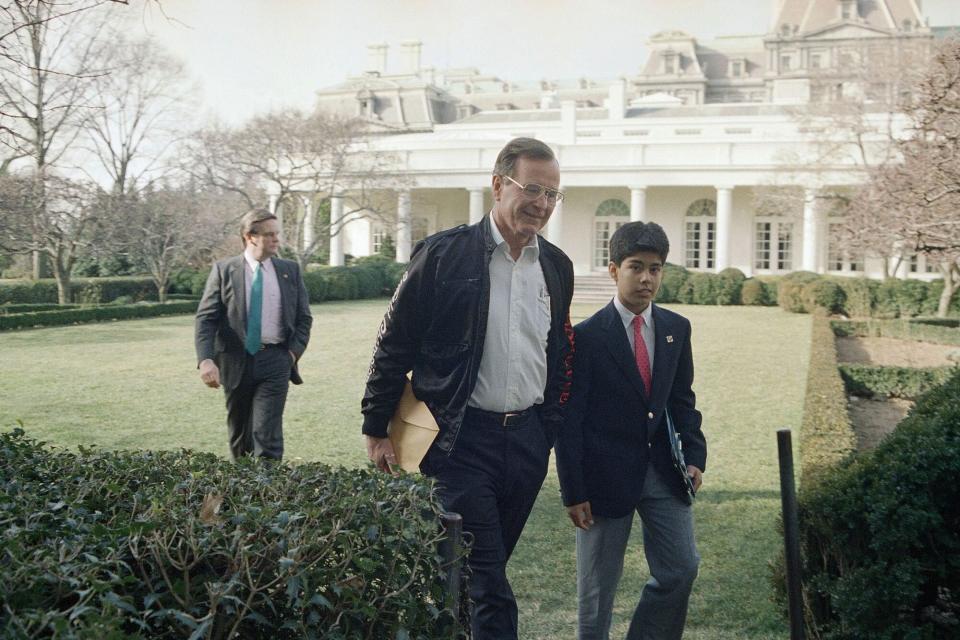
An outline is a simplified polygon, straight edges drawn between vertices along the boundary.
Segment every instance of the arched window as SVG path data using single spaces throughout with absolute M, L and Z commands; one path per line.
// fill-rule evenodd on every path
M 687 209 L 685 217 L 685 266 L 690 269 L 713 269 L 715 253 L 716 217 L 716 202 L 711 199 L 700 199 L 693 202 Z
M 596 209 L 594 225 L 594 253 L 593 265 L 595 269 L 606 270 L 609 262 L 609 240 L 615 231 L 629 220 L 630 209 L 626 203 L 618 199 L 608 199 L 601 202 Z

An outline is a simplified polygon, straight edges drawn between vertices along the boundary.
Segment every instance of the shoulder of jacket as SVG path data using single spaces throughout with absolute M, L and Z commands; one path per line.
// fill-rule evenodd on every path
M 443 230 L 431 235 L 417 243 L 413 250 L 412 254 L 416 254 L 424 250 L 430 253 L 437 250 L 441 250 L 464 237 L 471 228 L 469 225 L 462 224 L 450 229 Z
M 541 243 L 540 246 L 542 252 L 550 259 L 559 261 L 559 263 L 565 267 L 572 269 L 572 262 L 565 252 L 557 246 L 552 243 L 545 238 L 540 236 Z
M 656 307 L 657 311 L 662 315 L 660 316 L 669 322 L 680 324 L 684 326 L 689 326 L 690 324 L 689 320 L 684 316 L 671 310 L 665 308 L 657 303 Z

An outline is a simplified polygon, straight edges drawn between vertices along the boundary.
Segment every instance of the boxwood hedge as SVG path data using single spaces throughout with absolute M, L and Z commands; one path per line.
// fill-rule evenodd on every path
M 46 448 L 17 429 L 0 434 L 0 596 L 0 633 L 3 637 L 114 638 L 223 638 L 426 639 L 461 636 L 459 621 L 444 607 L 443 566 L 436 549 L 443 536 L 438 524 L 439 507 L 428 481 L 414 476 L 393 477 L 374 471 L 333 468 L 315 462 L 294 467 L 246 459 L 234 464 L 212 454 L 183 451 L 114 452 L 82 447 L 78 454 Z

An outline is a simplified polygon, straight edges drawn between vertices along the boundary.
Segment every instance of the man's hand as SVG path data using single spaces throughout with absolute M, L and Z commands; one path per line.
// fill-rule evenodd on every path
M 215 362 L 211 359 L 206 359 L 200 362 L 199 368 L 201 379 L 206 386 L 213 388 L 220 388 L 220 377 L 219 370 Z
M 296 365 L 297 360 L 297 356 L 296 355 L 292 350 L 288 350 L 288 352 L 291 358 L 291 366 Z
M 576 527 L 587 531 L 594 523 L 590 502 L 588 501 L 567 507 L 568 514 L 573 523 Z
M 396 465 L 396 455 L 391 441 L 387 437 L 379 438 L 367 435 L 365 437 L 368 458 L 375 464 L 377 468 L 387 473 L 394 473 L 390 465 Z
M 693 483 L 694 489 L 695 492 L 699 490 L 702 484 L 703 473 L 700 469 L 692 465 L 687 465 L 687 474 L 690 476 Z

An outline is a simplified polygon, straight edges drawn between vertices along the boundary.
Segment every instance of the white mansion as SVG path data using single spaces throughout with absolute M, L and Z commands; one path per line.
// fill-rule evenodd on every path
M 929 50 L 942 30 L 927 26 L 918 0 L 775 0 L 774 21 L 766 35 L 723 37 L 706 44 L 681 31 L 664 31 L 649 38 L 649 56 L 636 75 L 605 81 L 589 79 L 520 83 L 481 73 L 472 68 L 438 70 L 420 65 L 421 42 L 411 41 L 400 44 L 401 72 L 387 72 L 387 44 L 369 45 L 368 72 L 318 92 L 318 108 L 367 119 L 377 147 L 396 155 L 411 186 L 396 193 L 396 223 L 388 224 L 372 218 L 352 221 L 330 239 L 330 264 L 342 264 L 345 253 L 360 257 L 376 253 L 387 234 L 395 240 L 398 260 L 407 261 L 412 243 L 434 232 L 479 219 L 491 208 L 490 175 L 497 152 L 510 137 L 532 136 L 551 144 L 559 158 L 565 196 L 543 233 L 571 257 L 578 277 L 607 269 L 607 240 L 617 226 L 629 220 L 657 221 L 671 238 L 670 261 L 691 269 L 717 271 L 734 266 L 748 275 L 780 273 L 800 269 L 826 273 L 881 275 L 881 260 L 846 255 L 833 239 L 836 221 L 818 192 L 856 184 L 864 179 L 863 166 L 852 159 L 824 161 L 819 151 L 825 132 L 797 113 L 845 97 L 867 104 L 889 90 L 882 81 L 845 70 L 862 67 L 863 57 L 884 51 Z M 758 195 L 779 188 L 797 194 L 795 207 L 764 207 Z M 930 277 L 922 257 L 903 259 L 898 276 Z M 880 143 L 890 115 L 878 107 L 875 138 Z M 331 219 L 342 214 L 339 194 L 319 194 L 331 197 Z

